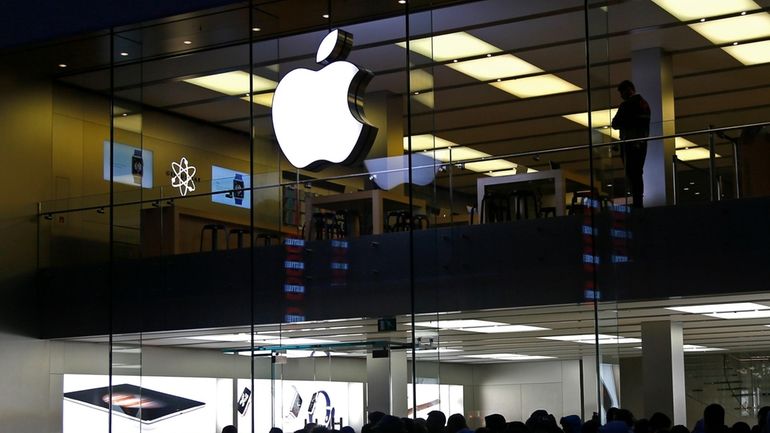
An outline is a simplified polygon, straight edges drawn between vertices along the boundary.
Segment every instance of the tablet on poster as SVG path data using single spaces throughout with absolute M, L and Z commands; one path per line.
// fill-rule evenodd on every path
M 126 376 L 114 375 L 112 383 L 112 433 L 126 433 L 140 431 L 150 431 L 158 433 L 172 433 L 180 431 L 191 433 L 210 433 L 232 423 L 232 379 L 138 376 Z M 63 378 L 63 433 L 95 433 L 105 431 L 108 421 L 110 396 L 107 375 L 67 375 Z
M 251 198 L 250 190 L 251 186 L 250 177 L 245 173 L 221 167 L 212 164 L 212 171 L 211 192 L 223 191 L 227 191 L 221 194 L 213 194 L 211 197 L 213 202 L 226 205 L 244 208 L 250 208 Z
M 153 187 L 153 152 L 149 150 L 135 147 L 115 142 L 113 148 L 113 176 L 114 182 L 124 184 L 143 187 L 148 189 Z M 104 180 L 110 180 L 110 141 L 106 139 L 103 143 L 103 176 Z

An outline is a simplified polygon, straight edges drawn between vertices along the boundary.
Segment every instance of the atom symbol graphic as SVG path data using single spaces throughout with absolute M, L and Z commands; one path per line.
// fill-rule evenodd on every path
M 196 172 L 196 168 L 194 166 L 190 166 L 186 157 L 182 157 L 180 163 L 172 162 L 172 168 L 174 175 L 172 178 L 171 183 L 172 187 L 178 187 L 181 195 L 184 196 L 189 192 L 195 191 L 195 184 L 193 178 Z

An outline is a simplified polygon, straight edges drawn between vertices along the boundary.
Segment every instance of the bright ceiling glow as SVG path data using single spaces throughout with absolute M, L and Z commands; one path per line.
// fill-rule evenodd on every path
M 489 354 L 467 355 L 466 357 L 472 358 L 483 359 L 488 359 L 506 361 L 517 361 L 536 360 L 549 359 L 553 359 L 556 357 L 549 356 L 527 355 L 514 354 L 502 353 L 496 354 Z
M 676 155 L 679 160 L 683 161 L 687 161 L 707 159 L 711 156 L 708 149 L 701 147 L 692 147 L 694 148 L 680 149 L 676 149 Z M 716 159 L 722 156 L 718 154 L 715 154 Z
M 700 352 L 717 351 L 721 351 L 726 350 L 721 348 L 714 348 L 703 346 L 697 345 L 685 344 L 682 346 L 683 352 Z M 641 347 L 635 347 L 635 349 L 644 349 Z
M 727 1 L 723 0 L 654 0 L 652 1 L 681 21 L 688 21 L 697 19 L 729 14 L 739 12 L 752 10 L 760 8 L 754 1 L 748 0 L 731 0 Z
M 268 93 L 262 93 L 249 96 L 245 96 L 240 99 L 244 100 L 248 102 L 250 101 L 257 104 L 267 107 L 272 107 L 273 95 L 275 94 L 272 92 Z
M 456 319 L 452 320 L 444 320 L 434 321 L 416 322 L 414 326 L 444 329 L 457 329 L 464 328 L 488 326 L 507 325 L 506 323 L 472 319 Z
M 505 54 L 491 57 L 487 57 L 455 63 L 446 64 L 451 68 L 481 81 L 488 81 L 496 79 L 543 72 L 543 70 L 529 63 L 510 54 Z
M 461 352 L 462 350 L 458 348 L 444 347 L 438 347 L 440 348 L 427 349 L 423 349 L 417 348 L 417 353 L 422 355 L 423 354 L 449 353 Z M 408 354 L 412 353 L 409 350 Z
M 688 26 L 715 44 L 723 44 L 752 39 L 762 38 L 770 35 L 770 14 L 766 13 L 753 14 L 697 23 Z
M 726 349 L 718 348 L 708 347 L 697 345 L 684 344 L 683 347 L 683 351 L 686 352 L 698 352 L 717 351 L 721 351 Z
M 745 65 L 752 65 L 770 62 L 770 40 L 768 41 L 763 41 L 723 47 L 722 49 Z
M 745 319 L 766 318 L 770 317 L 770 307 L 755 303 L 743 302 L 741 303 L 730 303 L 688 306 L 666 307 L 666 309 L 676 311 L 693 314 L 702 314 L 711 317 L 726 319 Z
M 489 83 L 493 86 L 520 98 L 525 98 L 553 94 L 576 91 L 581 90 L 581 88 L 552 74 L 541 75 Z
M 431 37 L 416 39 L 410 41 L 410 50 L 426 57 L 440 62 L 498 52 L 501 50 L 494 46 L 465 32 L 458 32 Z M 400 42 L 396 44 L 402 48 L 406 48 L 406 42 Z
M 419 135 L 415 135 L 411 137 L 413 151 L 418 151 L 427 150 L 435 148 L 445 148 L 458 146 L 457 143 L 452 142 L 439 137 L 437 137 L 431 134 L 423 134 Z M 408 137 L 403 137 L 403 146 L 404 150 L 408 150 Z
M 593 334 L 584 334 L 582 335 L 569 335 L 561 336 L 539 337 L 539 338 L 544 339 L 569 342 L 573 342 L 587 344 L 596 344 L 596 336 Z M 643 340 L 637 338 L 630 338 L 610 335 L 598 334 L 599 344 L 616 344 L 639 343 Z
M 697 22 L 688 26 L 715 44 L 725 44 L 770 36 L 770 14 L 763 12 L 727 18 Z M 752 0 L 652 0 L 681 21 L 688 21 L 722 15 L 754 10 L 762 8 Z M 722 47 L 723 50 L 745 65 L 749 65 L 770 62 L 770 40 L 753 43 Z
M 491 55 L 503 50 L 465 32 L 458 32 L 433 37 L 417 39 L 410 42 L 410 50 L 439 62 L 455 61 L 445 66 L 481 81 L 486 81 L 517 76 L 544 72 L 542 69 L 511 54 Z M 580 90 L 580 88 L 552 74 L 547 74 L 520 79 L 489 83 L 489 84 L 520 98 L 525 98 Z M 488 55 L 482 58 L 457 62 L 458 59 L 483 55 Z M 406 43 L 400 42 L 398 46 L 406 49 Z
M 242 71 L 233 71 L 229 72 L 182 80 L 188 83 L 229 95 L 241 95 L 249 93 L 250 91 L 259 92 L 275 89 L 277 85 L 275 81 Z M 253 89 L 250 89 L 249 82 L 249 76 L 253 85 Z
M 521 332 L 544 331 L 550 330 L 550 328 L 546 328 L 534 326 L 524 325 L 502 325 L 498 326 L 489 326 L 469 328 L 463 328 L 460 330 L 467 331 L 483 333 L 508 333 Z
M 515 169 L 517 166 L 517 164 L 511 162 L 503 159 L 494 159 L 490 160 L 470 163 L 465 163 L 465 168 L 473 171 L 480 172 L 499 170 L 504 170 Z
M 741 319 L 759 319 L 770 318 L 770 310 L 758 310 L 756 311 L 748 311 L 728 312 L 705 314 L 707 316 L 722 319 L 734 320 Z
M 591 123 L 594 128 L 600 128 L 606 126 L 610 126 L 613 118 L 617 111 L 616 107 L 611 109 L 591 111 Z M 589 126 L 588 117 L 588 112 L 580 113 L 565 115 L 563 117 L 584 126 Z
M 260 345 L 288 346 L 301 345 L 333 344 L 340 342 L 332 340 L 309 338 L 284 338 L 260 335 L 254 335 L 254 341 Z M 208 341 L 215 342 L 250 342 L 251 339 L 248 333 L 239 333 L 237 334 L 221 334 L 183 337 L 187 339 Z
M 425 91 L 418 94 L 412 94 L 412 99 L 424 105 L 429 108 L 434 108 L 435 104 L 434 92 L 430 91 Z
M 763 310 L 769 310 L 770 307 L 761 304 L 745 302 L 739 303 L 728 303 L 716 304 L 669 307 L 665 307 L 665 309 L 694 314 L 704 314 L 730 312 L 748 311 Z
M 471 148 L 460 146 L 456 147 L 431 150 L 426 150 L 424 153 L 432 157 L 437 160 L 444 162 L 461 162 L 467 160 L 488 157 L 489 155 Z
M 676 149 L 680 149 L 694 147 L 699 147 L 698 145 L 691 141 L 682 137 L 675 137 L 675 147 Z
M 488 333 L 502 333 L 525 332 L 551 330 L 547 328 L 525 325 L 511 325 L 506 323 L 472 319 L 459 319 L 455 320 L 448 320 L 420 322 L 415 323 L 415 326 L 428 327 L 449 330 L 458 330 L 471 332 Z

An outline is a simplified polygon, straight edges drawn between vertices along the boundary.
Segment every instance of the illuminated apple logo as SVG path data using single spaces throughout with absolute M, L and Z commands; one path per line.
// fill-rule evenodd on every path
M 354 164 L 367 154 L 378 131 L 365 119 L 363 107 L 363 96 L 366 87 L 373 76 L 371 72 L 344 60 L 352 49 L 352 34 L 339 30 L 333 30 L 323 39 L 317 52 L 316 61 L 326 66 L 317 71 L 300 68 L 289 72 L 279 83 L 275 91 L 272 107 L 272 118 L 274 129 L 280 148 L 291 164 L 298 168 L 317 170 L 329 163 Z

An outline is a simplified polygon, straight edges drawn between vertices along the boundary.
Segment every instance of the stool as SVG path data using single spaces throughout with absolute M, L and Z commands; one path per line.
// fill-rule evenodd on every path
M 263 245 L 266 246 L 270 246 L 272 245 L 272 241 L 275 240 L 277 245 L 279 243 L 280 239 L 281 238 L 277 235 L 268 233 L 259 233 L 255 236 L 257 240 L 263 240 Z
M 360 234 L 360 217 L 358 211 L 350 209 L 343 209 L 336 212 L 337 220 L 337 225 L 339 226 L 342 237 L 358 237 Z
M 386 215 L 384 229 L 385 232 L 408 231 L 409 229 L 409 212 L 406 210 L 396 210 L 394 211 L 389 211 Z
M 418 214 L 413 216 L 412 227 L 417 230 L 427 229 L 431 226 L 427 215 Z
M 491 192 L 487 192 L 482 199 L 480 214 L 480 223 L 505 222 L 511 221 L 511 205 L 509 196 L 497 195 Z
M 529 213 L 529 204 L 531 201 L 534 216 L 538 218 L 540 211 L 537 196 L 532 190 L 520 190 L 511 193 L 511 201 L 514 205 L 515 215 L 517 220 L 524 219 L 528 219 Z
M 243 248 L 243 238 L 245 234 L 249 234 L 251 232 L 249 229 L 241 228 L 234 228 L 230 230 L 228 236 L 228 240 L 227 244 L 229 249 L 229 240 L 231 236 L 236 235 L 236 248 Z
M 204 237 L 206 232 L 210 232 L 211 244 L 211 251 L 216 251 L 218 247 L 218 240 L 219 230 L 225 235 L 227 234 L 225 225 L 221 224 L 205 224 L 201 230 L 200 245 L 199 250 L 203 253 L 203 245 Z
M 543 218 L 547 218 L 550 214 L 550 216 L 555 217 L 556 215 L 556 208 L 551 206 L 547 206 L 549 207 L 541 207 L 540 210 L 540 217 Z

